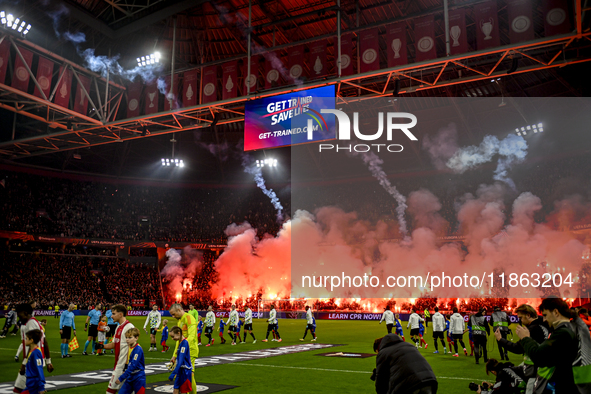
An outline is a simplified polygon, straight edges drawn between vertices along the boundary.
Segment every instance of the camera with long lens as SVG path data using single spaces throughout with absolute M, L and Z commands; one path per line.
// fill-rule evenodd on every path
M 482 385 L 479 385 L 473 382 L 469 383 L 469 388 L 471 391 L 475 391 L 475 392 L 479 390 L 480 387 L 481 389 L 482 390 L 489 390 L 491 389 L 491 385 L 489 383 L 485 382 L 484 381 Z

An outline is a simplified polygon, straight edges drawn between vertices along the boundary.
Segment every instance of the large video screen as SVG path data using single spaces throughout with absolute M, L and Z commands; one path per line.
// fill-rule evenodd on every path
M 328 86 L 249 101 L 245 106 L 245 134 L 244 147 L 245 151 L 271 148 L 332 139 L 336 138 L 335 123 L 335 116 L 331 114 L 322 114 L 321 109 L 335 109 L 335 85 Z M 307 128 L 312 124 L 312 132 Z

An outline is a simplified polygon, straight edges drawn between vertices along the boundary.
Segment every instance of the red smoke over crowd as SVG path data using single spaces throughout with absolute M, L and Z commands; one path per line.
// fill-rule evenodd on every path
M 365 310 L 376 310 L 390 298 L 439 297 L 439 302 L 474 297 L 535 298 L 550 294 L 543 288 L 505 286 L 504 291 L 486 286 L 475 288 L 428 289 L 425 285 L 421 288 L 371 288 L 335 289 L 331 292 L 329 287 L 302 287 L 301 276 L 359 275 L 375 275 L 383 279 L 389 275 L 404 276 L 443 272 L 449 275 L 474 275 L 480 277 L 484 273 L 552 273 L 571 274 L 576 283 L 571 287 L 563 286 L 553 294 L 568 298 L 576 297 L 581 280 L 589 280 L 579 276 L 586 247 L 580 235 L 565 230 L 578 222 L 587 206 L 578 196 L 555 203 L 556 208 L 547 223 L 536 223 L 533 216 L 542 207 L 540 199 L 528 192 L 521 193 L 508 208 L 503 204 L 506 187 L 498 183 L 493 185 L 481 185 L 475 194 L 465 193 L 457 213 L 460 228 L 458 235 L 463 237 L 462 242 L 444 242 L 440 236 L 447 223 L 438 212 L 441 206 L 436 196 L 424 189 L 410 193 L 408 200 L 408 214 L 412 216 L 415 227 L 407 238 L 396 239 L 392 237 L 399 225 L 394 221 L 370 223 L 353 212 L 345 212 L 335 207 L 322 207 L 313 214 L 304 210 L 297 211 L 292 219 L 285 222 L 278 235 L 257 238 L 256 231 L 247 223 L 230 225 L 225 232 L 229 237 L 228 246 L 215 263 L 218 279 L 211 288 L 213 299 L 247 299 L 261 289 L 263 299 L 313 298 L 318 299 L 341 298 L 348 303 L 353 299 Z M 173 272 L 177 279 L 170 281 L 169 291 L 178 294 L 198 269 L 199 259 L 179 265 L 180 255 L 169 252 L 169 261 L 162 274 L 168 277 Z M 507 215 L 511 223 L 505 227 Z

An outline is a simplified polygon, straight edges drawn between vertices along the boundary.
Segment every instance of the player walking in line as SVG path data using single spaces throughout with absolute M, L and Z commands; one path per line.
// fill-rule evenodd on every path
M 244 341 L 242 342 L 246 342 L 247 332 L 250 334 L 253 339 L 253 344 L 257 343 L 256 342 L 256 339 L 252 331 L 252 310 L 247 306 L 245 307 L 244 328 Z
M 202 345 L 201 340 L 202 333 L 203 331 L 204 323 L 201 316 L 198 316 L 197 330 L 198 342 L 198 346 L 200 346 Z
M 96 341 L 98 334 L 98 324 L 100 320 L 101 314 L 101 304 L 97 304 L 95 308 L 89 312 L 88 316 L 86 320 L 84 331 L 88 331 L 88 337 L 85 343 L 84 348 L 83 355 L 88 355 L 87 350 L 88 345 L 92 342 L 92 355 L 96 355 Z M 90 322 L 90 327 L 88 326 Z
M 22 393 L 27 385 L 26 370 L 27 358 L 29 355 L 31 349 L 28 347 L 26 334 L 30 331 L 37 330 L 41 332 L 41 337 L 36 344 L 45 358 L 45 364 L 49 373 L 51 373 L 54 369 L 51 361 L 49 347 L 44 333 L 41 324 L 32 316 L 33 312 L 33 308 L 30 303 L 26 303 L 17 305 L 16 312 L 18 317 L 22 323 L 21 328 L 21 344 L 24 356 L 24 359 L 19 373 L 17 376 L 13 390 L 14 393 Z
M 279 326 L 279 322 L 277 319 L 277 323 L 275 323 L 272 333 L 273 337 L 272 341 L 278 341 L 278 337 L 279 338 L 277 334 Z
M 313 337 L 312 341 L 316 341 L 317 338 L 315 333 L 314 320 L 313 314 L 311 309 L 310 306 L 306 306 L 306 316 L 307 324 L 303 338 L 299 341 L 304 341 L 308 332 L 308 330 L 310 331 Z
M 395 333 L 399 336 L 400 336 L 403 341 L 405 342 L 405 338 L 404 336 L 403 329 L 400 318 L 399 319 L 399 314 L 395 314 L 395 328 L 396 326 Z
M 170 309 L 170 314 L 178 320 L 177 327 L 182 330 L 182 336 L 188 341 L 190 350 L 190 356 L 191 366 L 195 366 L 195 361 L 199 354 L 199 350 L 197 340 L 197 322 L 189 313 L 185 313 L 181 304 L 173 304 Z M 177 342 L 177 347 L 175 348 L 174 355 L 170 362 L 175 363 L 178 352 L 179 342 Z M 192 392 L 196 393 L 196 384 L 194 378 L 192 380 Z
M 161 338 L 162 353 L 166 352 L 169 348 L 166 344 L 169 335 L 168 324 L 168 320 L 164 318 L 163 323 Z
M 391 334 L 394 326 L 394 315 L 392 311 L 390 310 L 390 306 L 386 306 L 385 310 L 379 323 L 380 325 L 385 320 L 388 334 Z
M 26 360 L 25 372 L 26 380 L 26 385 L 24 394 L 42 394 L 46 393 L 45 388 L 45 380 L 43 370 L 43 354 L 37 345 L 40 341 L 43 333 L 36 329 L 35 330 L 31 330 L 26 333 L 26 339 L 25 343 L 29 348 L 31 350 Z
M 147 333 L 146 327 L 149 325 L 150 329 L 149 334 L 150 332 L 150 347 L 149 352 L 157 351 L 156 334 L 160 326 L 161 322 L 161 314 L 158 310 L 158 306 L 155 304 L 152 309 L 149 313 L 146 319 L 144 326 L 144 331 Z
M 113 337 L 113 342 L 103 345 L 98 345 L 99 348 L 110 349 L 114 349 L 115 355 L 115 363 L 111 378 L 105 393 L 112 394 L 116 393 L 121 388 L 121 384 L 117 382 L 119 377 L 123 375 L 126 364 L 128 362 L 129 346 L 126 340 L 127 332 L 135 328 L 132 323 L 126 319 L 127 309 L 124 305 L 118 304 L 111 307 L 113 321 L 119 324 Z
M 425 327 L 423 324 L 423 322 L 419 322 L 419 337 L 420 343 L 419 347 L 422 348 L 422 344 L 426 345 L 425 346 L 425 349 L 427 349 L 428 345 L 426 341 L 424 339 L 424 335 Z
M 277 341 L 280 342 L 282 341 L 278 331 L 278 326 L 277 313 L 275 309 L 275 305 L 271 305 L 270 316 L 268 320 L 268 326 L 266 335 L 266 339 L 262 340 L 264 342 L 268 342 L 269 333 L 274 330 L 278 338 Z
M 102 316 L 99 322 L 98 327 L 98 335 L 97 339 L 99 344 L 104 345 L 106 342 L 106 335 L 109 329 L 108 325 L 107 323 L 108 319 L 106 316 Z M 103 349 L 97 349 L 97 356 L 101 356 L 105 353 Z
M 232 341 L 231 345 L 236 345 L 237 336 L 238 336 L 237 330 L 237 326 L 239 319 L 238 313 L 234 304 L 231 306 L 231 310 L 228 319 L 226 323 L 228 326 L 228 333 L 232 339 Z
M 197 310 L 195 309 L 194 304 L 189 304 L 189 311 L 186 313 L 188 313 L 196 320 L 194 321 L 198 321 L 198 319 L 199 315 Z
M 176 366 L 174 370 L 169 377 L 169 380 L 174 381 L 173 394 L 196 393 L 196 388 L 194 384 L 194 376 L 193 372 L 194 364 L 193 358 L 191 354 L 192 347 L 189 340 L 183 336 L 183 331 L 178 327 L 173 327 L 171 330 L 171 337 L 177 342 L 175 356 L 173 359 L 172 364 Z
M 459 357 L 458 352 L 458 342 L 462 347 L 465 355 L 468 356 L 467 350 L 463 341 L 463 336 L 465 329 L 465 322 L 463 317 L 458 312 L 458 308 L 454 306 L 452 315 L 450 318 L 450 330 L 454 343 L 455 354 L 452 356 Z
M 450 355 L 452 352 L 452 347 L 453 347 L 455 342 L 453 340 L 450 330 L 450 322 L 447 316 L 445 321 L 446 325 L 446 338 L 448 345 Z
M 216 320 L 215 314 L 211 305 L 210 305 L 206 314 L 205 323 L 205 336 L 208 338 L 209 342 L 206 346 L 211 346 L 214 342 L 215 341 L 212 337 L 213 330 Z
M 435 312 L 432 317 L 433 329 L 433 335 L 435 350 L 435 354 L 439 354 L 438 347 L 438 338 L 443 346 L 444 354 L 448 353 L 445 345 L 444 338 L 444 332 L 446 329 L 446 321 L 444 316 L 439 312 L 439 308 L 435 306 L 434 310 Z
M 224 337 L 224 328 L 226 324 L 223 319 L 220 318 L 219 328 L 218 328 L 220 340 L 221 340 L 221 344 L 225 344 L 226 342 L 226 341 Z
M 417 314 L 415 309 L 413 308 L 407 324 L 407 330 L 410 326 L 410 335 L 417 348 L 419 347 L 419 341 L 420 325 L 419 323 L 424 321 L 424 319 L 422 318 Z
M 143 349 L 141 347 L 138 343 L 140 332 L 136 327 L 126 332 L 125 340 L 129 348 L 126 367 L 124 368 L 125 372 L 117 379 L 116 384 L 121 384 L 120 394 L 144 394 L 146 387 L 145 365 Z

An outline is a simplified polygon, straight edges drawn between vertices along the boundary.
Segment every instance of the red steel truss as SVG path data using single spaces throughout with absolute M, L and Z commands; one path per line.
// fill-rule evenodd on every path
M 401 95 L 427 90 L 497 78 L 507 75 L 507 60 L 516 56 L 520 61 L 520 66 L 511 75 L 528 73 L 590 61 L 591 57 L 580 55 L 580 49 L 589 46 L 591 34 L 579 31 L 568 34 L 479 51 L 339 78 L 335 76 L 324 80 L 274 89 L 236 98 L 127 119 L 116 120 L 126 88 L 27 42 L 7 37 L 16 48 L 15 41 L 71 69 L 76 77 L 80 73 L 92 78 L 91 90 L 85 93 L 94 111 L 92 116 L 86 116 L 52 103 L 51 98 L 43 99 L 17 90 L 4 84 L 0 84 L 0 107 L 27 117 L 39 124 L 39 129 L 46 130 L 48 126 L 57 130 L 17 139 L 13 129 L 13 139 L 0 143 L 0 157 L 15 159 L 165 134 L 210 127 L 213 121 L 217 118 L 217 126 L 244 121 L 244 105 L 247 100 L 329 85 L 336 85 L 339 100 L 347 101 L 392 95 L 393 80 L 398 78 Z M 37 85 L 35 77 L 29 70 L 30 76 Z

